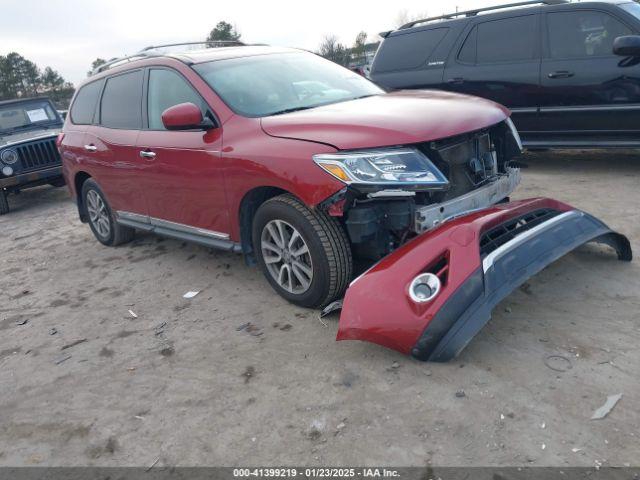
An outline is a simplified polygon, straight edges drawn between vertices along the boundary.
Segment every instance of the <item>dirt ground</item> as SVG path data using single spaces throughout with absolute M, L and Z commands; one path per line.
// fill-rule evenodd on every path
M 376 345 L 358 342 L 335 342 L 337 315 L 319 322 L 317 312 L 294 307 L 275 295 L 257 269 L 247 267 L 240 256 L 140 234 L 132 244 L 113 249 L 98 245 L 87 226 L 81 224 L 65 189 L 38 188 L 9 199 L 14 212 L 0 220 L 0 465 L 213 465 L 474 465 L 637 466 L 640 462 L 640 262 L 622 263 L 606 248 L 584 246 L 544 270 L 496 308 L 493 319 L 456 361 L 446 364 L 422 363 Z M 635 248 L 640 241 L 640 153 L 540 153 L 525 157 L 529 165 L 516 197 L 551 196 L 588 211 L 629 236 Z M 624 397 L 604 420 L 590 420 L 593 411 L 618 392 Z M 567 357 L 572 367 L 562 374 L 544 365 L 549 354 Z M 190 301 L 181 297 L 189 289 L 202 292 Z M 565 370 L 570 364 L 557 358 L 552 366 Z

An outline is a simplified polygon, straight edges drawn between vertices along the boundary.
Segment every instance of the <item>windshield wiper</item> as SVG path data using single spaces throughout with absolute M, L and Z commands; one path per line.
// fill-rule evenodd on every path
M 10 128 L 12 129 L 3 130 L 3 133 L 11 133 L 26 129 L 32 128 L 45 129 L 49 129 L 55 126 L 51 124 L 51 120 L 48 123 L 40 125 L 36 124 L 31 124 L 21 125 L 14 127 Z
M 298 111 L 314 108 L 316 106 L 301 106 L 297 107 L 293 107 L 277 111 L 269 114 L 269 116 L 279 115 L 293 112 Z
M 356 100 L 370 97 L 378 95 L 376 94 L 366 94 L 361 96 L 355 97 L 349 100 Z

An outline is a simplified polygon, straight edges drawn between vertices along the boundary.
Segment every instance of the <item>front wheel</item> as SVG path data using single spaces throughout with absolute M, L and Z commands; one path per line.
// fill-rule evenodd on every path
M 258 262 L 265 276 L 274 289 L 283 297 L 293 303 L 308 308 L 320 308 L 341 297 L 351 278 L 353 266 L 351 250 L 346 234 L 338 222 L 324 213 L 311 210 L 291 195 L 286 194 L 269 199 L 259 207 L 253 220 L 252 240 Z

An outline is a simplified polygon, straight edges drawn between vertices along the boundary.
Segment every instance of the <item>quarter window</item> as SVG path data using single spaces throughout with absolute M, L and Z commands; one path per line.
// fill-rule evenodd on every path
M 148 112 L 149 128 L 155 130 L 164 130 L 161 116 L 166 109 L 179 104 L 189 102 L 199 106 L 204 115 L 206 111 L 206 107 L 203 101 L 190 85 L 177 73 L 166 69 L 152 69 L 149 74 L 148 97 Z
M 104 127 L 126 129 L 141 129 L 141 121 L 142 83 L 143 73 L 142 69 L 132 72 L 109 78 L 106 83 L 101 103 L 101 123 Z
M 382 43 L 378 55 L 386 61 L 376 65 L 377 72 L 382 72 L 409 69 L 418 68 L 428 61 L 438 45 L 443 39 L 449 30 L 448 28 L 438 28 L 428 30 L 399 34 L 394 35 Z
M 103 82 L 101 81 L 95 81 L 82 87 L 78 92 L 70 111 L 71 119 L 74 124 L 81 125 L 92 124 L 98 98 Z
M 632 34 L 631 30 L 609 14 L 596 11 L 551 12 L 547 17 L 550 54 L 553 59 L 583 58 L 612 55 L 613 43 L 616 37 Z
M 483 64 L 488 63 L 522 61 L 534 58 L 536 41 L 536 15 L 531 15 L 522 16 L 491 21 L 478 24 L 470 33 L 460 51 L 458 58 L 463 62 Z

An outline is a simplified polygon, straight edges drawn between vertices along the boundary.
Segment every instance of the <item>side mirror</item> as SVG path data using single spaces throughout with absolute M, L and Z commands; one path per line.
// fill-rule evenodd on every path
M 203 118 L 201 110 L 193 103 L 188 102 L 172 106 L 162 113 L 161 117 L 164 127 L 168 130 L 190 130 L 194 129 L 209 130 L 215 127 L 214 123 L 208 118 Z
M 640 36 L 636 35 L 631 35 L 625 36 L 618 37 L 614 40 L 613 47 L 613 53 L 616 55 L 628 57 L 635 57 L 640 56 Z

